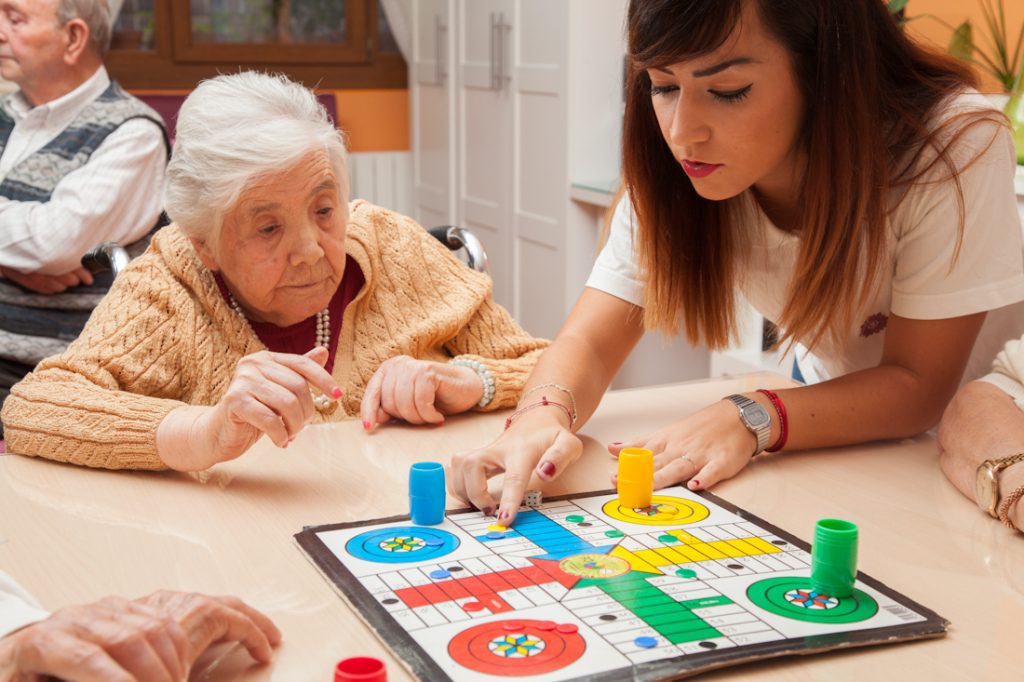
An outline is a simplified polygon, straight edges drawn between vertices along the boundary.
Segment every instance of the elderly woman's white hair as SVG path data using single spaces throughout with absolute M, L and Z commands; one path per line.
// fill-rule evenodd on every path
M 114 20 L 117 13 L 112 7 L 108 0 L 59 0 L 56 13 L 59 25 L 64 25 L 74 19 L 82 19 L 89 29 L 90 35 L 90 42 L 96 52 L 100 55 L 105 55 L 109 49 L 112 35 Z M 121 3 L 116 2 L 118 12 Z
M 286 170 L 312 151 L 325 150 L 334 169 L 341 197 L 347 197 L 346 151 L 342 133 L 332 124 L 326 111 L 310 90 L 284 76 L 252 72 L 243 72 L 202 81 L 186 100 L 178 113 L 174 151 L 168 167 L 164 201 L 166 213 L 189 237 L 206 243 L 215 250 L 224 215 L 235 205 L 246 186 L 259 177 Z

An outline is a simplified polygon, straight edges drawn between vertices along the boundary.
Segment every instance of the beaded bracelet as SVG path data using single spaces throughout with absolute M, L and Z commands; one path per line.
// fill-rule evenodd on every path
M 567 395 L 570 401 L 571 410 L 570 419 L 570 429 L 574 426 L 578 418 L 577 404 L 574 395 L 570 389 L 556 383 L 551 382 L 532 387 L 522 395 L 521 400 L 524 399 L 536 391 L 546 388 L 552 388 L 561 391 Z
M 1010 529 L 1017 530 L 1024 532 L 1024 529 L 1018 529 L 1013 523 L 1009 516 L 1010 508 L 1024 496 L 1024 484 L 1011 492 L 1001 503 L 998 509 L 998 517 L 1000 521 Z
M 463 366 L 472 369 L 479 377 L 483 386 L 483 394 L 477 406 L 481 408 L 486 407 L 494 398 L 496 391 L 494 377 L 488 368 L 481 362 L 472 358 L 463 356 L 458 356 L 451 359 L 448 364 L 458 366 Z
M 788 419 L 786 409 L 781 399 L 775 392 L 767 389 L 757 389 L 757 391 L 768 397 L 779 417 L 780 434 L 776 442 L 771 447 L 765 448 L 765 452 L 773 453 L 782 449 L 786 444 L 788 437 Z
M 514 420 L 522 414 L 535 408 L 549 406 L 555 406 L 563 410 L 570 421 L 570 431 L 574 423 L 572 414 L 570 408 L 563 404 L 555 401 L 548 400 L 546 396 L 542 396 L 540 401 L 518 408 L 513 414 L 508 417 L 505 422 L 504 430 L 508 431 Z

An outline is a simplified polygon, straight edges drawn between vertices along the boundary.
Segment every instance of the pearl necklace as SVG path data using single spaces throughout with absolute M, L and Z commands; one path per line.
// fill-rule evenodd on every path
M 331 337 L 330 318 L 328 307 L 316 313 L 316 346 L 321 346 L 329 350 Z M 314 394 L 313 400 L 315 408 L 322 414 L 332 414 L 337 407 L 337 402 L 322 394 Z M 230 291 L 228 291 L 229 302 L 233 310 L 242 320 L 255 336 L 255 332 L 248 319 L 245 315 L 240 305 Z

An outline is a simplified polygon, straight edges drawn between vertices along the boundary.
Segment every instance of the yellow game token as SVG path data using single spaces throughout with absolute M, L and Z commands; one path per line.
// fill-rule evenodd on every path
M 505 526 L 498 524 L 492 524 L 487 527 L 487 530 L 491 532 L 505 532 L 508 530 Z

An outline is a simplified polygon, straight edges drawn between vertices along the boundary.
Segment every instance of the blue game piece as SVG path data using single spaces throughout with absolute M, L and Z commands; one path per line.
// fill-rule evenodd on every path
M 445 540 L 441 538 L 432 537 L 426 539 L 424 543 L 428 546 L 433 547 L 441 546 L 445 544 Z
M 429 575 L 433 579 L 442 579 L 449 578 L 451 575 L 449 571 L 441 569 L 431 571 Z
M 435 525 L 441 523 L 444 519 L 446 493 L 443 464 L 435 462 L 421 462 L 411 465 L 409 479 L 410 517 L 413 523 L 419 525 Z
M 639 647 L 647 649 L 654 648 L 659 644 L 656 639 L 652 637 L 646 636 L 641 636 L 634 639 L 634 644 Z
M 506 537 L 505 533 L 500 532 L 496 531 L 490 531 L 485 534 L 485 538 L 492 540 L 504 539 Z

